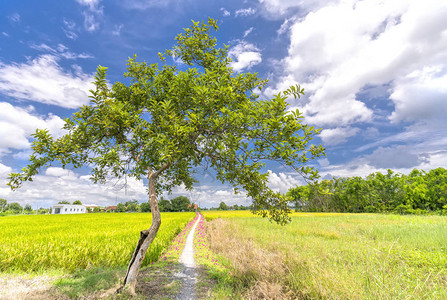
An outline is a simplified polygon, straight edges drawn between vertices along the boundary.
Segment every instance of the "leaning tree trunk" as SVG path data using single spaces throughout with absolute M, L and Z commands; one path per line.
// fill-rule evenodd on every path
M 148 177 L 149 181 L 148 188 L 149 186 L 149 201 L 151 209 L 152 215 L 152 224 L 148 230 L 144 230 L 140 232 L 140 237 L 136 247 L 129 264 L 126 276 L 125 276 L 122 287 L 120 287 L 116 292 L 126 291 L 130 293 L 131 295 L 135 295 L 135 288 L 137 281 L 137 277 L 142 263 L 145 257 L 146 252 L 156 236 L 158 231 L 161 224 L 161 218 L 157 200 L 156 196 L 155 185 L 155 180 L 159 172 L 153 173 L 151 171 Z

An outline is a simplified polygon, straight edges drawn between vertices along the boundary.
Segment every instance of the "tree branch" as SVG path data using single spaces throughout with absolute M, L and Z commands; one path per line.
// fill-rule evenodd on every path
M 163 164 L 161 168 L 154 173 L 153 173 L 152 177 L 155 178 L 157 177 L 172 164 L 170 162 L 168 163 Z

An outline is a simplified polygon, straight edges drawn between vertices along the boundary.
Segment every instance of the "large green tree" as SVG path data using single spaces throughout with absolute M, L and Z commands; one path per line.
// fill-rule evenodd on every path
M 299 86 L 294 86 L 270 99 L 261 99 L 256 91 L 262 90 L 268 82 L 251 73 L 235 73 L 231 68 L 227 45 L 221 48 L 216 46 L 216 39 L 210 35 L 210 30 L 217 29 L 216 21 L 209 18 L 208 22 L 196 22 L 176 37 L 177 44 L 172 49 L 159 54 L 161 65 L 137 61 L 135 56 L 127 61 L 126 83 L 116 82 L 111 88 L 106 81 L 106 68 L 99 65 L 94 82 L 96 88 L 91 91 L 91 103 L 82 107 L 70 118 L 65 120 L 64 129 L 69 132 L 56 140 L 45 130 L 37 130 L 32 145 L 33 153 L 30 157 L 30 164 L 19 173 L 11 173 L 9 185 L 14 189 L 30 180 L 42 169 L 57 161 L 64 167 L 70 165 L 76 168 L 86 165 L 91 167 L 91 179 L 95 182 L 103 183 L 111 176 L 115 177 L 132 176 L 139 180 L 145 179 L 148 186 L 149 201 L 153 218 L 149 229 L 141 231 L 139 240 L 131 259 L 123 284 L 125 290 L 134 293 L 137 275 L 146 252 L 156 235 L 162 221 L 156 196 L 162 191 L 169 191 L 176 186 L 182 185 L 191 190 L 194 183 L 193 172 L 199 167 L 214 168 L 218 180 L 244 190 L 253 201 L 253 211 L 280 223 L 287 223 L 289 210 L 286 197 L 268 188 L 268 173 L 264 166 L 266 161 L 274 161 L 290 167 L 308 177 L 317 177 L 317 171 L 305 163 L 324 154 L 324 147 L 312 145 L 311 140 L 318 130 L 303 123 L 303 115 L 297 110 L 288 110 L 287 97 L 300 97 L 303 91 Z M 182 68 L 167 63 L 173 56 L 183 62 Z
M 183 211 L 187 211 L 188 209 L 188 205 L 192 204 L 191 203 L 189 199 L 185 196 L 178 196 L 170 201 L 172 211 L 177 212 Z

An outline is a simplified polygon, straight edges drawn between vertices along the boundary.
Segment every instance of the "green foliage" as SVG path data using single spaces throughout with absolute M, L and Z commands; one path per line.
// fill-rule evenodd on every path
M 119 282 L 122 271 L 121 269 L 109 268 L 100 268 L 78 270 L 71 276 L 65 276 L 59 279 L 55 282 L 55 286 L 66 295 L 72 299 L 88 298 L 88 296 L 98 290 L 111 288 Z
M 9 203 L 6 207 L 6 210 L 10 211 L 14 213 L 18 213 L 23 211 L 23 208 L 19 203 L 15 202 L 11 202 L 13 203 Z
M 32 212 L 32 206 L 30 204 L 26 204 L 24 208 L 24 211 L 28 212 L 26 213 Z
M 137 200 L 131 200 L 133 201 L 128 201 L 124 204 L 126 208 L 126 211 L 131 212 L 136 212 L 141 211 L 140 206 Z
M 126 212 L 127 210 L 127 209 L 124 203 L 120 203 L 117 205 L 116 212 Z
M 145 202 L 143 203 L 141 203 L 140 206 L 141 212 L 151 212 L 151 208 L 149 204 L 150 203 Z
M 75 205 L 82 205 L 82 202 L 79 200 L 74 201 L 72 204 Z
M 41 214 L 46 214 L 50 213 L 50 209 L 43 208 L 39 208 L 38 212 L 36 213 Z
M 189 199 L 187 197 L 183 196 L 179 196 L 171 200 L 171 209 L 173 212 L 188 211 L 188 205 L 192 204 L 191 203 Z
M 58 204 L 72 204 L 68 201 L 64 200 L 63 201 L 59 201 Z
M 426 172 L 414 169 L 410 174 L 406 175 L 395 173 L 391 170 L 387 170 L 387 174 L 375 173 L 369 175 L 364 179 L 360 177 L 338 178 L 331 180 L 325 180 L 305 186 L 298 186 L 289 190 L 287 194 L 289 201 L 294 203 L 297 210 L 331 212 L 392 212 L 402 214 L 422 214 L 430 212 L 443 213 L 444 206 L 447 205 L 447 169 L 438 168 Z
M 162 198 L 159 202 L 159 208 L 161 212 L 168 212 L 172 211 L 172 206 L 170 201 Z
M 221 203 L 220 201 L 219 208 L 221 210 L 228 210 L 228 206 L 222 201 Z
M 7 200 L 0 198 L 0 213 L 4 211 L 3 210 L 7 207 Z
M 291 96 L 300 97 L 303 93 L 302 87 L 294 86 L 270 99 L 262 99 L 253 91 L 267 87 L 267 82 L 253 73 L 233 73 L 228 56 L 228 47 L 218 48 L 215 38 L 209 32 L 217 29 L 217 22 L 209 18 L 208 22 L 196 22 L 176 37 L 177 44 L 172 49 L 159 54 L 162 66 L 137 61 L 136 56 L 128 60 L 127 71 L 124 76 L 129 84 L 116 81 L 110 89 L 106 77 L 106 67 L 98 66 L 94 83 L 96 88 L 91 91 L 91 105 L 81 107 L 72 117 L 65 120 L 64 128 L 69 133 L 55 140 L 47 130 L 38 130 L 33 134 L 34 140 L 32 144 L 33 153 L 30 157 L 30 164 L 19 173 L 10 174 L 10 187 L 17 188 L 25 181 L 31 181 L 34 175 L 54 161 L 58 161 L 63 167 L 70 165 L 75 168 L 86 165 L 91 167 L 91 178 L 94 182 L 104 183 L 109 176 L 118 177 L 130 176 L 140 179 L 150 177 L 156 179 L 156 192 L 169 191 L 174 187 L 182 184 L 188 189 L 192 189 L 194 182 L 194 169 L 200 166 L 207 165 L 215 170 L 220 181 L 229 183 L 237 189 L 243 189 L 253 201 L 252 211 L 280 223 L 288 222 L 288 202 L 285 196 L 268 188 L 268 173 L 264 167 L 266 162 L 274 161 L 290 167 L 310 179 L 318 178 L 317 170 L 307 165 L 309 161 L 324 155 L 324 147 L 311 144 L 311 140 L 320 130 L 303 123 L 303 115 L 297 110 L 290 111 L 286 99 Z M 178 57 L 190 68 L 184 71 L 166 63 L 166 57 Z

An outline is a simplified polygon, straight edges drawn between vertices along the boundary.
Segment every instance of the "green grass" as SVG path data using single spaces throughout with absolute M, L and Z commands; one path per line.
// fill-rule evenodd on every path
M 126 267 L 129 261 L 139 237 L 139 232 L 150 227 L 152 217 L 150 213 L 136 213 L 130 214 L 111 213 L 105 214 L 42 215 L 14 216 L 0 218 L 0 272 L 7 273 L 22 272 L 47 272 L 51 270 L 61 270 L 72 272 L 81 269 L 103 267 Z M 194 213 L 162 213 L 162 224 L 157 236 L 147 253 L 143 265 L 156 261 L 171 241 L 195 215 Z
M 203 212 L 209 220 L 221 216 L 229 221 L 229 231 L 238 233 L 241 242 L 252 241 L 261 248 L 280 253 L 287 270 L 276 280 L 293 291 L 296 296 L 315 299 L 323 298 L 346 299 L 447 299 L 447 217 L 435 216 L 411 216 L 368 214 L 325 214 L 293 213 L 292 223 L 286 226 L 276 225 L 265 219 L 255 218 L 247 212 Z M 275 268 L 275 262 L 271 262 L 271 268 Z
M 93 293 L 98 290 L 102 290 L 111 288 L 119 282 L 120 277 L 123 273 L 123 269 L 105 268 L 95 268 L 88 270 L 79 270 L 70 276 L 66 276 L 58 279 L 53 283 L 58 289 L 59 292 L 71 298 L 79 298 Z

